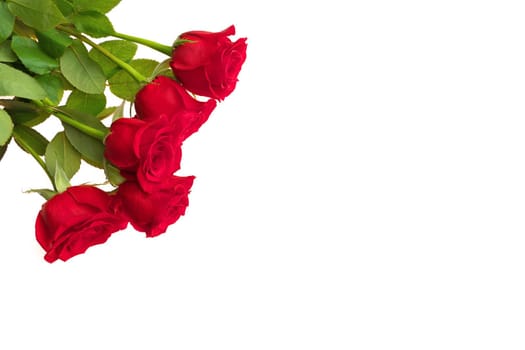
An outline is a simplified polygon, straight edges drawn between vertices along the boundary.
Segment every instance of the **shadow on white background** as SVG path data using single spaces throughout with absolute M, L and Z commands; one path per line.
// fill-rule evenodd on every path
M 519 1 L 482 2 L 466 1 L 419 2 L 409 1 L 326 2 L 298 6 L 281 2 L 250 3 L 199 1 L 175 4 L 159 0 L 143 2 L 124 1 L 108 15 L 118 31 L 170 44 L 180 32 L 196 29 L 219 31 L 235 23 L 239 37 L 248 37 L 248 56 L 235 92 L 219 105 L 207 123 L 184 144 L 181 175 L 196 175 L 187 214 L 163 235 L 151 240 L 130 228 L 65 263 L 47 264 L 34 237 L 34 220 L 43 201 L 37 195 L 23 194 L 23 190 L 48 186 L 36 163 L 12 144 L 0 166 L 2 190 L 0 244 L 0 349 L 283 349 L 524 349 L 524 281 L 525 145 L 524 128 L 525 64 L 523 6 Z M 97 181 L 104 175 L 86 165 L 72 182 Z M 137 57 L 163 59 L 158 53 L 142 48 Z M 47 121 L 42 130 L 52 135 L 60 124 Z

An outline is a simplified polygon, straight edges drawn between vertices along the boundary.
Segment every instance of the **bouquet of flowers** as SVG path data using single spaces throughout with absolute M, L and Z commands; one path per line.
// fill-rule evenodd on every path
M 246 58 L 246 38 L 229 39 L 236 32 L 233 25 L 220 32 L 189 31 L 179 35 L 171 46 L 117 32 L 106 14 L 121 0 L 0 0 L 0 158 L 15 144 L 34 158 L 51 182 L 50 188 L 29 190 L 41 195 L 46 200 L 36 218 L 36 239 L 46 253 L 45 261 L 67 260 L 94 245 L 103 243 L 114 233 L 127 227 L 128 223 L 150 238 L 163 233 L 185 213 L 194 176 L 176 176 L 180 167 L 182 143 L 202 126 L 220 101 L 224 100 L 235 89 L 239 73 Z M 83 162 L 100 169 L 104 172 L 110 190 L 91 184 L 72 185 L 71 181 Z M 49 119 L 58 118 L 63 126 L 50 141 L 33 127 Z M 138 43 L 168 55 L 164 62 L 135 57 Z M 106 106 L 109 92 L 123 100 L 118 106 Z M 134 117 L 123 117 L 125 105 L 132 103 L 135 111 Z

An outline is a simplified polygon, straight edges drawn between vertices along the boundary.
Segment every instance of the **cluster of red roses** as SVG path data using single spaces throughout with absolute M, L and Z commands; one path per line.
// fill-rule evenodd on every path
M 147 237 L 153 237 L 163 233 L 184 214 L 188 203 L 188 194 L 194 180 L 193 176 L 180 177 L 173 174 L 180 168 L 182 143 L 204 123 L 216 106 L 216 100 L 222 100 L 234 90 L 241 67 L 246 57 L 246 38 L 233 42 L 227 37 L 236 33 L 232 26 L 221 32 L 215 33 L 199 31 L 187 32 L 179 37 L 187 41 L 173 50 L 170 66 L 176 80 L 166 76 L 158 76 L 138 92 L 135 99 L 136 116 L 132 118 L 119 118 L 111 124 L 110 133 L 105 141 L 105 158 L 119 169 L 125 180 L 114 192 L 108 193 L 94 186 L 74 186 L 48 200 L 43 206 L 36 220 L 36 238 L 46 252 L 45 260 L 52 262 L 58 259 L 65 260 L 84 252 L 91 246 L 105 242 L 113 233 L 125 228 L 129 222 L 138 231 L 145 232 Z M 206 101 L 198 101 L 189 93 L 210 98 Z

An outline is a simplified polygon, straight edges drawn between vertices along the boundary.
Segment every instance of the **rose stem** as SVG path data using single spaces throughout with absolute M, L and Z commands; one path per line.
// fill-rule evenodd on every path
M 140 44 L 144 45 L 169 56 L 171 56 L 172 51 L 172 47 L 165 45 L 146 39 L 117 32 L 113 32 L 111 35 L 122 39 L 134 42 Z
M 101 130 L 93 128 L 74 119 L 69 116 L 61 110 L 57 108 L 52 107 L 53 113 L 55 116 L 63 122 L 81 131 L 85 134 L 97 139 L 103 141 L 107 134 L 107 133 Z
M 12 131 L 14 135 L 16 140 L 24 150 L 25 150 L 34 158 L 44 171 L 50 180 L 52 184 L 55 191 L 57 191 L 57 190 L 53 177 L 49 172 L 44 162 L 33 148 L 22 139 L 24 138 L 20 138 L 16 130 L 16 129 Z
M 106 138 L 107 132 L 97 129 L 76 120 L 66 111 L 57 107 L 52 106 L 45 98 L 43 101 L 33 100 L 35 104 L 56 116 L 60 120 L 65 123 L 73 127 L 87 135 L 102 141 Z
M 97 44 L 85 36 L 73 29 L 62 25 L 60 25 L 56 28 L 67 33 L 81 40 L 100 52 L 119 66 L 130 74 L 137 82 L 142 83 L 149 83 L 148 79 L 141 74 L 130 65 L 117 57 L 103 47 Z

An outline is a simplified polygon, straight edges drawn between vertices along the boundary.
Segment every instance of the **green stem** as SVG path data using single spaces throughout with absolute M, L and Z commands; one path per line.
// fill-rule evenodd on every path
M 55 191 L 57 190 L 54 180 L 53 176 L 50 174 L 45 164 L 45 163 L 35 150 L 28 144 L 22 138 L 14 129 L 13 134 L 14 135 L 16 140 L 24 150 L 25 150 L 34 158 L 44 171 L 48 177 L 52 184 Z
M 71 35 L 81 40 L 100 52 L 119 66 L 130 74 L 137 82 L 142 83 L 149 83 L 148 79 L 141 74 L 135 69 L 130 65 L 117 57 L 103 47 L 97 44 L 85 36 L 73 29 L 62 25 L 60 25 L 56 28 Z
M 33 100 L 33 102 L 43 109 L 56 116 L 60 120 L 65 123 L 81 131 L 85 134 L 95 138 L 99 140 L 104 141 L 107 133 L 103 131 L 90 126 L 83 123 L 77 120 L 66 111 L 58 107 L 52 106 L 45 98 L 44 101 Z
M 106 138 L 107 133 L 101 130 L 92 127 L 82 123 L 69 116 L 63 111 L 55 107 L 51 107 L 52 112 L 58 119 L 67 124 L 77 129 L 85 134 L 104 142 L 105 136 Z
M 172 52 L 172 47 L 170 46 L 165 45 L 146 39 L 117 32 L 113 32 L 112 36 L 144 45 L 169 56 L 171 56 Z

